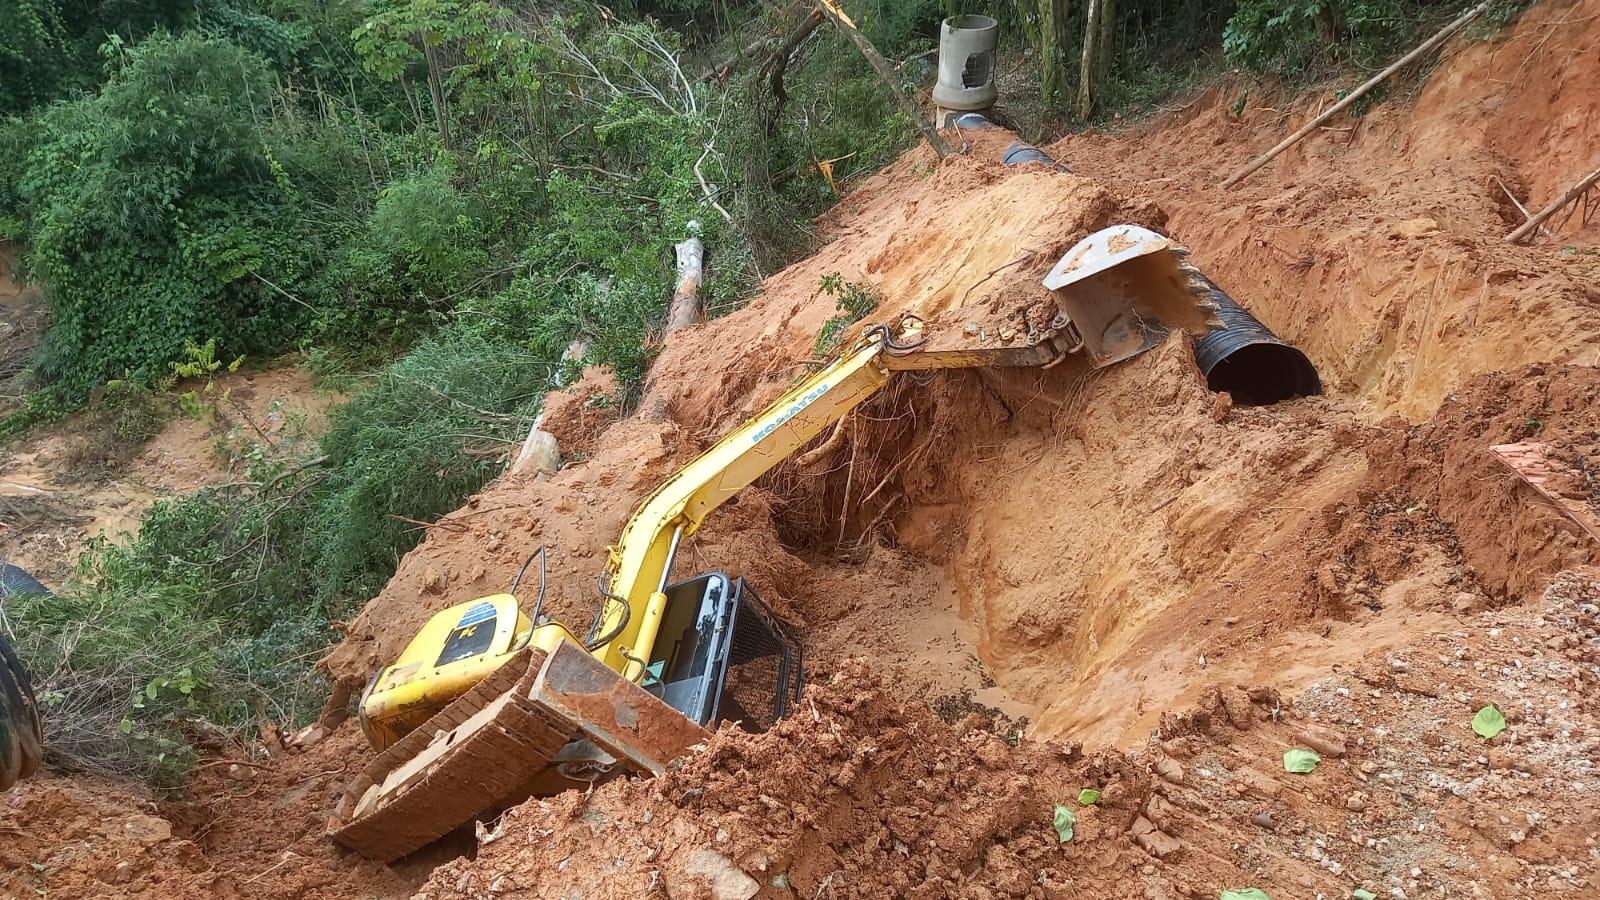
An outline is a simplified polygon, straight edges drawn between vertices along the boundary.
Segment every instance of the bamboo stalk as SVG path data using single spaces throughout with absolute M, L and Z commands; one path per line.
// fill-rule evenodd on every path
M 1453 34 L 1487 9 L 1491 0 L 1486 1 L 1461 16 L 1395 62 L 1361 85 L 1345 97 L 1257 159 L 1236 172 L 1221 184 L 1223 188 L 1231 188 L 1309 134 L 1335 115 L 1344 110 L 1402 68 L 1441 44 Z

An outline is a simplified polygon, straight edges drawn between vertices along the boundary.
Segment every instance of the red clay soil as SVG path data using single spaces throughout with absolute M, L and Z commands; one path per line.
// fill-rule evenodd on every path
M 1191 248 L 1201 269 L 1317 363 L 1328 394 L 1255 409 L 1207 391 L 1183 335 L 1130 363 L 1095 372 L 1073 361 L 1048 371 L 956 372 L 894 382 L 803 464 L 790 460 L 711 518 L 680 555 L 679 574 L 720 568 L 746 577 L 802 635 L 812 687 L 798 713 L 764 736 L 724 729 L 668 776 L 528 802 L 486 826 L 475 856 L 432 867 L 469 839 L 388 872 L 340 853 L 318 836 L 318 816 L 367 755 L 352 724 L 300 755 L 275 754 L 248 784 L 215 765 L 190 786 L 194 804 L 161 806 L 175 832 L 144 851 L 95 832 L 104 849 L 62 859 L 32 836 L 0 888 L 92 894 L 124 853 L 151 897 L 229 890 L 245 896 L 612 897 L 1214 897 L 1225 887 L 1258 886 L 1275 897 L 1596 895 L 1600 824 L 1600 644 L 1596 545 L 1488 453 L 1489 445 L 1538 438 L 1580 461 L 1594 459 L 1600 427 L 1600 268 L 1592 226 L 1560 222 L 1556 238 L 1513 247 L 1501 181 L 1533 207 L 1600 161 L 1600 1 L 1538 3 L 1508 33 L 1481 44 L 1454 43 L 1415 101 L 1392 100 L 1311 139 L 1230 192 L 1220 179 L 1315 112 L 1316 94 L 1273 111 L 1241 85 L 1218 87 L 1134 134 L 1073 136 L 1049 148 L 1075 172 L 997 165 L 1006 134 L 966 133 L 968 152 L 939 163 L 922 147 L 868 180 L 818 224 L 830 243 L 772 278 L 745 310 L 671 335 L 652 367 L 639 413 L 613 421 L 598 372 L 549 403 L 546 423 L 572 458 L 557 474 L 506 476 L 433 528 L 325 662 L 331 674 L 357 690 L 436 609 L 501 589 L 536 547 L 550 547 L 550 612 L 580 627 L 592 616 L 603 553 L 639 497 L 804 372 L 817 331 L 835 309 L 821 276 L 872 283 L 883 297 L 875 322 L 912 310 L 947 332 L 974 322 L 987 341 L 1022 327 L 1032 283 L 1081 235 L 1120 220 L 1161 228 Z M 100 783 L 56 779 L 22 786 L 6 799 L 22 832 L 133 815 L 140 801 Z M 1486 743 L 1467 724 L 1490 701 L 1512 724 Z M 1315 773 L 1284 773 L 1281 753 L 1298 745 L 1323 752 Z M 1077 810 L 1077 833 L 1063 845 L 1049 821 L 1056 803 Z M 1098 805 L 1075 805 L 1083 787 L 1105 791 Z

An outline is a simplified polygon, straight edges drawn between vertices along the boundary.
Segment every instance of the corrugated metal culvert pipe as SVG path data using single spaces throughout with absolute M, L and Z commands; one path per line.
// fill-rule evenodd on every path
M 1067 166 L 1059 162 L 1039 148 L 1024 141 L 1016 140 L 1003 151 L 1001 159 L 1002 164 L 1008 166 L 1021 165 L 1031 163 L 1041 163 L 1063 172 L 1070 171 Z
M 1297 396 L 1314 396 L 1322 393 L 1320 378 L 1310 359 L 1299 349 L 1283 341 L 1191 264 L 1185 263 L 1183 267 L 1193 292 L 1214 306 L 1220 323 L 1194 342 L 1195 359 L 1211 390 L 1228 393 L 1240 405 L 1269 405 Z

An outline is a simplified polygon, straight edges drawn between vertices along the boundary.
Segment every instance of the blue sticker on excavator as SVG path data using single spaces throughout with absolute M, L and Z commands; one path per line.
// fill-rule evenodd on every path
M 489 652 L 495 634 L 497 617 L 495 605 L 491 602 L 480 602 L 469 608 L 462 616 L 447 638 L 439 656 L 435 663 L 436 667 Z

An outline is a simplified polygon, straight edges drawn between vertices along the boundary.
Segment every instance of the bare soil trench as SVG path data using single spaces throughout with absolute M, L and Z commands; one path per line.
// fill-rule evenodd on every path
M 1256 885 L 1276 897 L 1446 897 L 1593 896 L 1600 887 L 1600 558 L 1584 531 L 1490 456 L 1490 445 L 1537 439 L 1580 466 L 1600 449 L 1600 231 L 1574 220 L 1532 247 L 1511 246 L 1502 182 L 1535 208 L 1600 159 L 1600 1 L 1539 3 L 1498 39 L 1452 49 L 1413 102 L 1389 102 L 1300 146 L 1231 193 L 1217 186 L 1230 169 L 1315 112 L 1322 96 L 1297 99 L 1286 116 L 1224 84 L 1132 134 L 1071 136 L 1048 149 L 1074 172 L 999 166 L 997 136 L 969 135 L 970 151 L 939 164 L 921 147 L 861 185 L 821 222 L 831 243 L 770 279 L 746 310 L 674 335 L 653 365 L 641 412 L 620 420 L 586 401 L 607 383 L 597 371 L 550 403 L 546 423 L 576 461 L 545 482 L 508 475 L 430 532 L 325 662 L 332 674 L 358 686 L 437 608 L 501 588 L 532 549 L 550 547 L 553 612 L 580 623 L 593 613 L 592 579 L 633 504 L 658 481 L 787 386 L 833 308 L 821 275 L 874 283 L 885 299 L 874 320 L 911 310 L 942 327 L 1005 312 L 1078 237 L 1114 221 L 1148 224 L 1185 242 L 1204 271 L 1317 363 L 1328 393 L 1264 408 L 1236 407 L 1206 389 L 1183 337 L 1115 369 L 950 373 L 897 383 L 849 419 L 841 440 L 809 468 L 787 463 L 716 515 L 680 556 L 682 568 L 743 574 L 803 634 L 813 688 L 798 713 L 765 736 L 725 730 L 668 776 L 525 803 L 471 838 L 388 870 L 342 854 L 320 835 L 330 800 L 367 757 L 353 725 L 298 753 L 270 744 L 263 765 L 202 768 L 183 803 L 152 803 L 125 787 L 66 776 L 29 783 L 0 800 L 2 891 L 164 896 L 691 897 L 1216 897 L 1222 888 Z M 1507 713 L 1507 733 L 1486 743 L 1467 724 L 1489 702 Z M 1281 753 L 1297 745 L 1322 751 L 1315 773 L 1284 773 Z M 1055 803 L 1078 809 L 1076 835 L 1063 845 L 1049 822 Z M 1103 791 L 1097 805 L 1077 807 L 1081 788 Z

